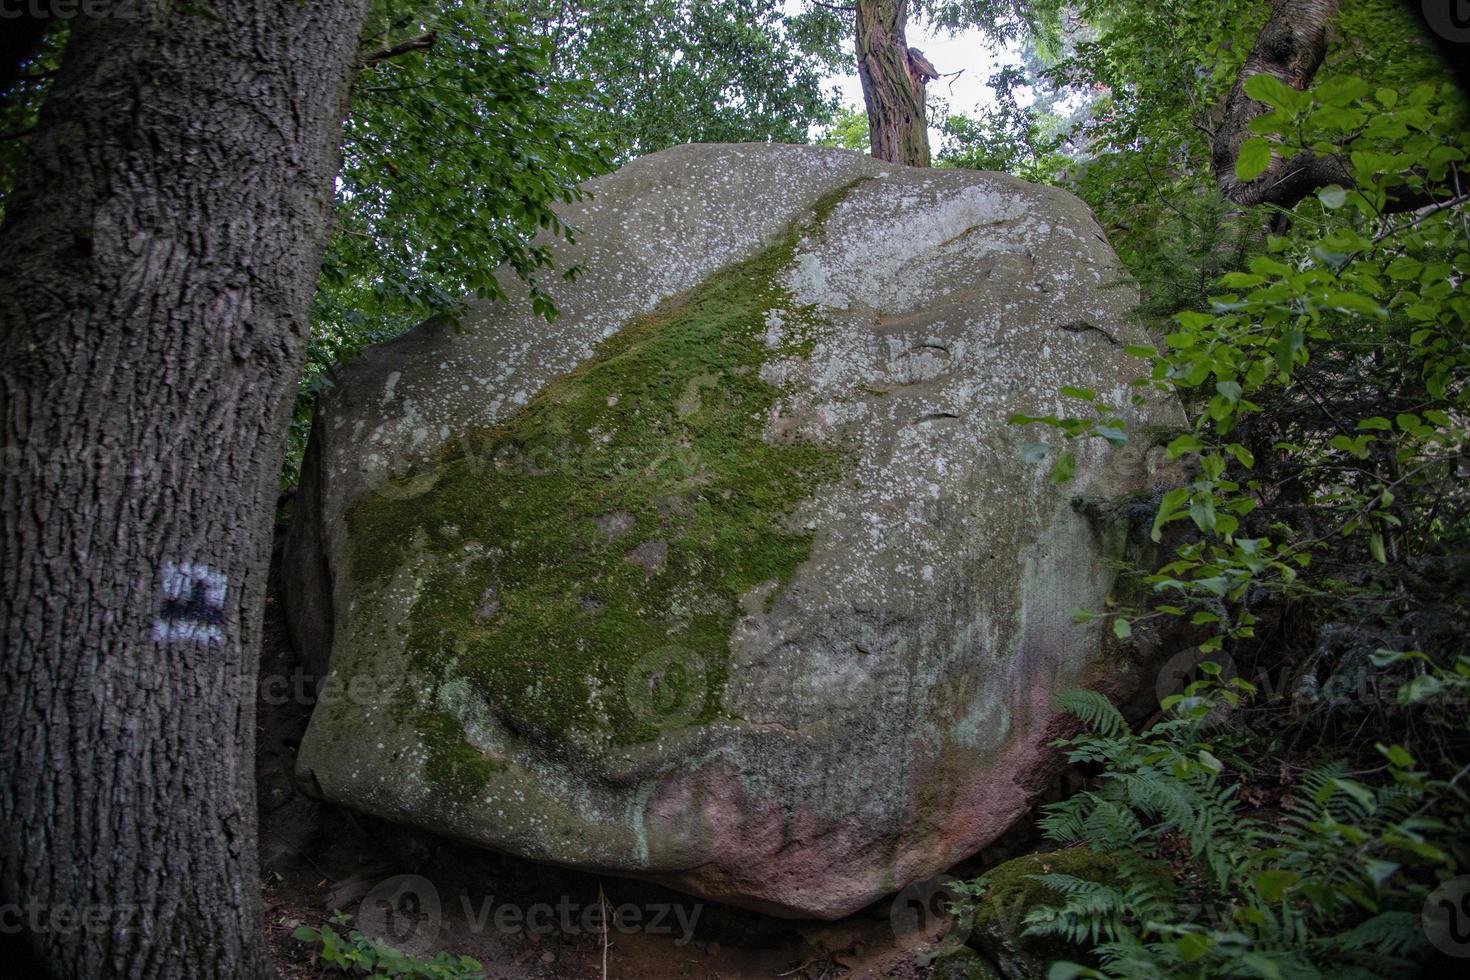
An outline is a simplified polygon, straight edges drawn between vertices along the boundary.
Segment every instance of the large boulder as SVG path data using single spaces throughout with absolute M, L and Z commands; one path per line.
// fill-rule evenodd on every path
M 1037 435 L 1006 423 L 1011 413 L 1066 414 L 1059 386 L 1085 384 L 1114 405 L 1128 405 L 1138 367 L 1122 348 L 1148 340 L 1126 317 L 1135 297 L 1090 211 L 1072 195 L 987 172 L 903 169 L 838 149 L 750 145 L 682 147 L 642 159 L 589 184 L 590 199 L 563 209 L 579 238 L 557 261 L 582 273 L 554 290 L 562 315 L 548 326 L 524 298 L 473 308 L 459 330 L 431 322 L 348 365 L 318 411 L 286 562 L 288 616 L 302 654 L 330 673 L 299 754 L 299 770 L 325 800 L 539 860 L 650 878 L 709 897 L 783 914 L 837 918 L 971 854 L 1013 824 L 1055 773 L 1053 693 L 1090 682 L 1125 689 L 1129 666 L 1107 650 L 1100 624 L 1074 626 L 1069 610 L 1103 605 L 1122 536 L 1101 532 L 1069 504 L 1074 495 L 1115 497 L 1148 485 L 1146 447 L 1081 446 L 1074 481 L 1059 488 L 1020 449 Z M 1177 410 L 1154 402 L 1127 410 L 1136 423 L 1177 421 Z

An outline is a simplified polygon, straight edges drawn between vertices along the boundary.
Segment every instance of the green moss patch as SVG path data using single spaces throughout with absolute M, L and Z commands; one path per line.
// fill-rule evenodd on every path
M 945 953 L 935 960 L 929 976 L 930 980 L 1001 980 L 1001 975 L 982 955 L 966 946 L 962 946 Z
M 1033 876 L 1045 874 L 1067 875 L 1092 881 L 1108 880 L 1115 871 L 1115 860 L 1079 847 L 1053 851 L 1027 854 L 999 865 L 983 876 L 987 886 L 975 914 L 975 926 L 986 926 L 996 922 L 1013 923 L 1022 921 L 1026 912 L 1039 905 L 1060 903 L 1063 898 Z
M 420 710 L 413 715 L 419 731 L 423 732 L 428 755 L 426 770 L 433 783 L 457 800 L 470 800 L 482 791 L 493 774 L 505 768 L 503 764 L 490 759 L 468 742 L 460 722 L 454 716 L 442 711 Z
M 970 942 L 1000 964 L 1005 975 L 1042 979 L 1051 963 L 1061 960 L 1097 966 L 1091 950 L 1053 937 L 1023 936 L 1027 913 L 1039 906 L 1064 904 L 1065 897 L 1034 878 L 1038 875 L 1059 874 L 1096 882 L 1111 882 L 1118 876 L 1117 859 L 1078 846 L 1054 851 L 1027 854 L 1001 864 L 983 875 L 986 886 L 974 909 Z M 1158 873 L 1167 877 L 1168 867 L 1159 864 Z
M 597 348 L 593 357 L 495 428 L 467 434 L 424 470 L 399 479 L 354 505 L 348 514 L 350 576 L 358 590 L 384 586 L 421 545 L 432 555 L 407 624 L 412 667 L 439 683 L 462 678 L 512 729 L 551 742 L 573 734 L 607 744 L 646 742 L 671 725 L 707 722 L 717 716 L 729 662 L 729 639 L 743 595 L 764 582 L 784 584 L 810 555 L 811 537 L 789 526 L 793 507 L 840 474 L 848 454 L 840 446 L 761 438 L 770 411 L 783 391 L 759 378 L 765 359 L 787 353 L 765 347 L 766 313 L 780 309 L 790 343 L 809 346 L 816 311 L 796 309 L 777 279 L 801 237 L 819 229 L 846 189 L 822 201 L 809 221 L 762 254 L 715 274 L 697 288 L 633 322 Z M 433 739 L 449 737 L 433 724 Z

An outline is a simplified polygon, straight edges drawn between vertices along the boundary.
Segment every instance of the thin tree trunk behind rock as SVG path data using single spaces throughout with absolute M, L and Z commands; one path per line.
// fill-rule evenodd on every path
M 906 35 L 907 0 L 859 0 L 856 15 L 856 49 L 858 68 L 869 119 L 871 151 L 874 157 L 898 164 L 922 167 L 931 165 L 925 106 L 925 85 L 911 63 Z
M 1223 118 L 1215 137 L 1212 162 L 1218 184 L 1225 197 L 1241 205 L 1272 203 L 1288 209 L 1320 187 L 1335 183 L 1351 187 L 1352 177 L 1345 163 L 1335 157 L 1303 152 L 1288 159 L 1277 154 L 1265 172 L 1251 181 L 1238 180 L 1234 167 L 1251 121 L 1270 109 L 1252 98 L 1243 90 L 1246 79 L 1263 72 L 1300 91 L 1309 87 L 1326 55 L 1330 28 L 1339 8 L 1338 0 L 1281 0 L 1260 32 L 1226 101 Z
M 271 974 L 261 927 L 251 753 L 258 648 L 272 515 L 288 410 L 304 357 L 310 301 L 326 238 L 345 96 L 364 11 L 364 0 L 241 0 L 189 5 L 159 2 L 121 5 L 117 17 L 79 18 L 17 180 L 0 233 L 0 433 L 5 458 L 0 488 L 0 900 L 30 953 L 56 977 L 237 978 Z

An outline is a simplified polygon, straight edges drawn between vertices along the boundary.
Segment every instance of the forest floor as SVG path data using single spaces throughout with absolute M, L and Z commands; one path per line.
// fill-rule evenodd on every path
M 278 696 L 283 685 L 264 683 L 270 678 L 292 678 L 297 666 L 274 589 L 267 606 L 260 689 L 278 695 L 258 699 L 257 780 L 260 815 L 260 851 L 267 932 L 276 966 L 284 980 L 343 976 L 314 960 L 314 949 L 290 935 L 298 923 L 318 927 L 339 910 L 353 916 L 353 923 L 336 929 L 343 934 L 354 928 L 378 885 L 399 875 L 417 875 L 431 883 L 442 910 L 429 949 L 409 949 L 422 954 L 442 950 L 479 959 L 491 980 L 593 980 L 604 977 L 632 980 L 752 980 L 756 978 L 905 980 L 928 976 L 936 938 L 947 926 L 942 913 L 925 917 L 929 929 L 896 929 L 886 901 L 838 923 L 784 920 L 701 900 L 644 882 L 557 868 L 477 849 L 311 800 L 295 782 L 295 753 L 312 711 L 303 698 Z M 588 928 L 600 903 L 622 912 L 621 929 Z

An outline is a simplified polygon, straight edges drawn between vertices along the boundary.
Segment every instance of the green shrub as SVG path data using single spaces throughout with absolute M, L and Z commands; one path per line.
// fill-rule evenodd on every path
M 344 938 L 331 924 L 323 924 L 319 929 L 300 924 L 292 933 L 293 938 L 315 947 L 315 960 L 323 966 L 349 974 L 383 980 L 402 977 L 406 980 L 484 980 L 486 974 L 481 963 L 467 956 L 456 957 L 442 951 L 429 958 L 421 958 L 405 954 L 353 928 Z M 351 918 L 340 912 L 332 916 L 331 923 L 344 927 Z

